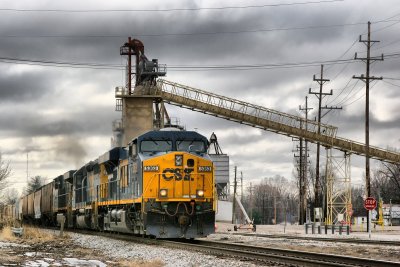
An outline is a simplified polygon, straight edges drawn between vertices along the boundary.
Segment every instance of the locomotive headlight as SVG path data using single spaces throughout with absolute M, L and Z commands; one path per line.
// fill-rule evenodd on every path
M 167 197 L 168 193 L 168 190 L 166 189 L 160 189 L 159 193 L 160 197 Z
M 200 197 L 204 197 L 204 190 L 199 189 L 198 191 L 197 189 L 197 196 Z
M 182 166 L 183 164 L 183 155 L 175 155 L 175 165 L 178 166 Z

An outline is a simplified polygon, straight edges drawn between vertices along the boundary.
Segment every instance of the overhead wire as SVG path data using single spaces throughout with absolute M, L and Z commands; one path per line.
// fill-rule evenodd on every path
M 336 98 L 331 99 L 333 100 L 327 101 L 326 105 L 329 105 L 339 97 L 344 91 L 344 90 L 348 88 L 350 83 L 353 79 L 352 77 L 351 77 L 346 84 L 335 97 Z
M 174 65 L 168 66 L 168 70 L 177 71 L 205 71 L 228 70 L 232 71 L 235 70 L 250 70 L 269 69 L 292 68 L 299 68 L 304 67 L 319 66 L 322 64 L 331 65 L 351 63 L 355 63 L 356 59 L 342 59 L 338 60 L 313 61 L 307 62 L 294 62 L 267 64 L 254 64 L 210 65 Z M 120 70 L 126 67 L 120 64 L 100 63 L 69 62 L 63 61 L 40 60 L 20 58 L 4 57 L 0 57 L 0 62 L 15 64 L 21 64 L 45 66 L 76 68 L 103 69 L 113 69 Z M 385 58 L 396 58 L 400 57 L 400 53 L 396 53 L 385 55 Z
M 226 31 L 199 32 L 190 32 L 172 33 L 174 32 L 147 34 L 149 33 L 137 33 L 115 34 L 108 35 L 104 34 L 99 34 L 71 35 L 49 34 L 25 34 L 21 35 L 13 34 L 6 34 L 0 35 L 0 38 L 125 38 L 128 34 L 137 37 L 153 37 L 184 36 L 207 35 L 232 34 L 255 33 L 265 32 L 286 31 L 306 30 L 315 29 L 321 29 L 341 27 L 351 26 L 355 26 L 364 25 L 364 22 L 355 22 L 353 23 L 336 24 L 324 25 L 319 25 L 297 26 L 293 27 L 273 28 L 260 29 L 248 30 Z M 381 23 L 387 21 L 377 21 L 376 23 Z M 357 39 L 353 45 L 358 41 Z M 400 23 L 400 20 L 397 21 Z
M 335 104 L 338 105 L 342 105 L 348 101 L 348 99 L 350 99 L 359 93 L 359 91 L 358 91 L 351 96 L 349 95 L 352 93 L 359 82 L 361 80 L 356 80 L 356 81 L 353 85 L 353 86 L 344 98 L 337 103 Z
M 245 9 L 256 8 L 273 7 L 292 6 L 299 5 L 318 4 L 338 2 L 342 2 L 345 0 L 322 0 L 320 1 L 292 2 L 288 3 L 268 4 L 258 5 L 236 6 L 210 7 L 204 7 L 184 8 L 152 9 L 80 9 L 82 10 L 74 9 L 76 10 L 70 9 L 28 9 L 6 8 L 0 8 L 0 11 L 25 12 L 45 12 L 76 13 L 94 13 L 117 12 L 162 12 L 185 11 L 215 10 L 236 9 Z
M 375 30 L 372 32 L 376 32 L 384 30 L 393 26 L 399 23 L 400 23 L 400 21 L 398 20 L 391 20 L 394 18 L 400 16 L 400 13 L 398 13 L 390 17 L 380 21 L 378 22 L 388 22 L 395 21 L 395 22 L 391 24 L 381 28 Z M 328 104 L 331 103 L 338 98 L 339 95 L 341 95 L 348 86 L 351 80 L 351 78 L 347 83 L 345 87 L 341 90 L 338 96 L 333 99 L 328 102 L 328 100 L 326 100 L 327 105 Z M 334 79 L 336 79 L 340 73 L 342 73 L 345 68 L 347 68 L 348 64 L 346 64 L 342 69 L 335 77 Z M 398 57 L 397 56 L 396 54 L 390 54 L 386 56 L 388 56 L 394 58 Z M 344 54 L 345 54 L 349 51 L 351 47 L 355 46 L 353 45 L 359 40 L 356 40 Z M 382 48 L 387 46 L 389 45 L 387 45 L 380 47 L 376 47 L 376 49 Z M 340 101 L 343 102 L 349 94 L 345 97 L 345 98 Z M 364 32 L 362 35 L 365 34 Z M 354 88 L 353 86 L 352 91 Z M 394 42 L 395 43 L 398 41 Z
M 400 87 L 400 85 L 395 84 L 387 81 L 383 79 L 382 81 L 385 83 L 389 84 L 396 87 Z M 400 80 L 400 79 L 399 78 L 399 80 Z
M 148 34 L 144 33 L 131 33 L 125 34 L 107 35 L 103 34 L 95 35 L 88 34 L 82 35 L 59 35 L 55 34 L 29 35 L 30 34 L 18 35 L 12 34 L 0 35 L 0 38 L 125 38 L 128 34 L 137 37 L 150 37 L 181 36 L 209 35 L 230 34 L 257 33 L 264 32 L 287 31 L 305 30 L 314 29 L 321 29 L 341 27 L 352 26 L 358 26 L 366 23 L 361 22 L 356 23 L 336 24 L 329 25 L 303 26 L 276 28 L 257 29 L 251 30 L 223 31 L 197 32 L 191 32 L 171 33 L 173 32 Z
M 362 95 L 353 101 L 347 104 L 343 104 L 342 106 L 348 106 L 356 102 L 365 96 L 365 91 Z M 374 81 L 375 82 L 372 86 L 371 84 L 370 90 L 371 89 L 378 83 L 375 81 Z
M 387 77 L 383 77 L 384 80 L 400 80 L 400 78 Z

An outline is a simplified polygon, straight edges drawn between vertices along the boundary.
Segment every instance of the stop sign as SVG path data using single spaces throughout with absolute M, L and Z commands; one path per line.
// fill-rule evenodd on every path
M 376 200 L 372 197 L 369 197 L 364 200 L 364 205 L 365 209 L 370 210 L 374 210 L 376 208 L 377 204 Z

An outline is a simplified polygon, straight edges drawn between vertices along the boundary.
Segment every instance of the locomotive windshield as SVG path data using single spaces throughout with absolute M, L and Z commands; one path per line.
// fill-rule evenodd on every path
M 187 140 L 178 140 L 176 144 L 177 146 L 177 150 L 180 151 L 199 152 L 205 152 L 206 150 L 205 145 L 203 141 Z
M 172 141 L 168 140 L 145 140 L 141 142 L 140 148 L 141 152 L 150 152 L 154 153 L 161 152 L 165 152 L 172 151 Z

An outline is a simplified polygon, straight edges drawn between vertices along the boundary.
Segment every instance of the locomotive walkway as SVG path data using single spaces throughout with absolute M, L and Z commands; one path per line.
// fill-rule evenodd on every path
M 132 97 L 138 96 L 147 96 L 159 99 L 168 103 L 196 111 L 244 124 L 292 137 L 303 138 L 314 143 L 318 142 L 323 146 L 330 148 L 335 148 L 342 151 L 359 155 L 366 155 L 366 145 L 358 142 L 336 136 L 337 132 L 337 127 L 325 124 L 318 124 L 316 121 L 306 120 L 302 118 L 238 100 L 224 96 L 219 95 L 184 85 L 160 79 L 159 79 L 156 86 L 147 87 L 137 86 Z M 400 153 L 375 147 L 370 146 L 369 151 L 370 158 L 372 158 L 391 163 L 400 163 Z

